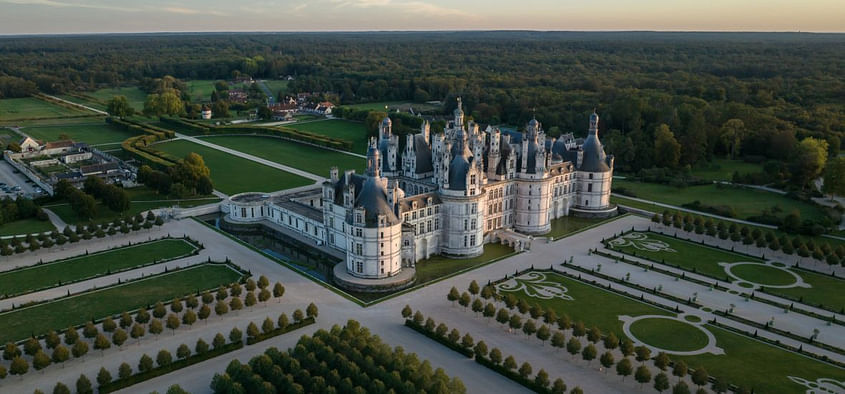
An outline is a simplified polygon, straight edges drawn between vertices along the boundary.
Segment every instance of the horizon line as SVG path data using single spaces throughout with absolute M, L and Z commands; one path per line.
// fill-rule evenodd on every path
M 624 29 L 617 30 L 609 29 L 560 30 L 540 29 L 436 29 L 424 30 L 418 29 L 406 30 L 393 29 L 389 30 L 208 30 L 184 31 L 172 30 L 150 31 L 104 32 L 72 32 L 50 33 L 0 33 L 0 37 L 43 36 L 84 36 L 113 35 L 200 34 L 276 34 L 283 33 L 287 34 L 352 33 L 438 33 L 503 32 L 568 33 L 683 33 L 742 34 L 760 33 L 777 34 L 845 34 L 845 30 L 841 31 L 814 31 L 792 30 L 666 30 Z

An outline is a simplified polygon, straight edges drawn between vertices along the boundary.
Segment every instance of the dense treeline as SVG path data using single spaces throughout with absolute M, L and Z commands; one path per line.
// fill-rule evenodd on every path
M 275 348 L 268 349 L 264 354 L 254 357 L 246 365 L 234 359 L 223 374 L 215 374 L 210 386 L 214 393 L 259 392 L 321 393 L 326 392 L 359 393 L 415 392 L 438 393 L 465 393 L 466 389 L 459 378 L 450 378 L 441 368 L 433 369 L 428 361 L 420 361 L 414 353 L 407 354 L 399 347 L 393 349 L 354 320 L 350 320 L 344 327 L 333 326 L 331 331 L 319 330 L 312 337 L 302 336 L 293 349 L 283 352 Z
M 470 114 L 479 122 L 522 124 L 535 114 L 551 134 L 573 131 L 581 135 L 587 128 L 588 115 L 596 106 L 603 119 L 601 130 L 610 150 L 618 156 L 619 170 L 635 171 L 652 167 L 683 168 L 719 155 L 784 161 L 805 136 L 826 141 L 831 154 L 837 154 L 845 126 L 843 60 L 845 37 L 836 34 L 680 33 L 463 32 L 457 33 L 239 34 L 141 35 L 33 37 L 0 40 L 4 61 L 0 66 L 0 79 L 4 74 L 32 82 L 42 91 L 50 93 L 107 86 L 138 84 L 151 93 L 162 92 L 161 78 L 167 75 L 182 79 L 227 79 L 242 73 L 263 79 L 292 75 L 289 92 L 332 92 L 340 103 L 391 100 L 443 100 L 445 112 L 454 108 L 456 95 L 461 95 Z M 802 177 L 787 169 L 774 169 L 782 179 Z M 15 87 L 1 94 L 10 96 L 21 90 Z

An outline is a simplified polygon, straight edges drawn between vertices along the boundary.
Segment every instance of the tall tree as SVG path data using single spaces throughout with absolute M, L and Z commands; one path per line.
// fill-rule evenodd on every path
M 675 138 L 668 125 L 664 124 L 660 124 L 655 130 L 654 149 L 654 158 L 655 164 L 662 167 L 673 168 L 677 167 L 680 158 L 681 150 L 681 146 Z
M 124 118 L 130 116 L 134 114 L 134 110 L 129 103 L 126 97 L 121 95 L 118 95 L 109 100 L 107 104 L 107 112 L 112 116 L 120 118 Z

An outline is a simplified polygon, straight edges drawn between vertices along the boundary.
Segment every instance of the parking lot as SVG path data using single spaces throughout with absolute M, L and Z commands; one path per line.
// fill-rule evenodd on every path
M 0 160 L 0 198 L 9 197 L 15 198 L 15 196 L 20 195 L 29 196 L 33 197 L 37 195 L 36 188 L 37 186 L 30 181 L 22 174 L 13 168 L 10 164 L 3 160 Z

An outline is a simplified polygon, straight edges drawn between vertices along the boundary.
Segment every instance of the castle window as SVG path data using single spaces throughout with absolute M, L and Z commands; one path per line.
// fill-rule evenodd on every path
M 418 224 L 418 233 L 420 234 L 424 233 L 424 222 L 423 224 L 422 222 Z
M 476 236 L 474 235 L 470 237 L 470 246 L 475 246 L 476 244 Z
M 358 255 L 362 255 L 363 253 L 363 248 L 361 243 L 356 243 L 356 254 Z
M 586 191 L 591 192 L 592 192 L 592 188 L 593 184 L 588 184 L 588 190 Z
M 470 183 L 474 185 L 475 183 L 476 185 L 476 175 L 471 175 L 470 182 Z
M 468 221 L 466 218 L 464 221 L 464 230 L 467 230 L 468 228 Z
M 381 268 L 380 272 L 382 273 L 380 274 L 384 274 L 384 268 Z
M 357 237 L 361 237 L 362 235 L 362 230 L 359 228 L 355 229 L 356 231 L 356 235 Z
M 357 271 L 358 273 L 362 273 L 363 269 L 363 265 L 361 261 L 357 262 Z
M 435 230 L 439 230 L 440 226 L 439 218 L 435 218 Z
M 417 213 L 418 212 L 414 211 L 412 213 L 412 219 L 415 220 L 417 219 Z
M 246 209 L 242 207 L 241 210 L 241 217 L 246 217 Z
M 384 231 L 380 232 L 380 238 L 384 238 L 384 232 L 382 232 Z
M 427 223 L 427 232 L 431 232 L 432 230 L 432 223 L 430 219 Z
M 593 179 L 593 174 L 591 173 L 589 174 L 588 175 L 589 179 Z
M 468 239 L 468 237 L 466 236 L 464 236 L 464 247 L 467 247 Z
M 432 210 L 430 206 L 428 209 L 427 207 L 427 215 L 431 215 L 432 214 Z
M 409 215 L 410 214 L 406 213 L 404 215 L 404 221 L 406 221 L 406 223 L 409 219 Z
M 330 233 L 329 236 L 329 240 L 331 244 L 335 244 L 335 237 L 333 233 Z
M 436 214 L 440 212 L 440 206 L 438 205 L 439 206 L 435 206 L 435 212 Z
M 477 225 L 476 219 L 472 219 L 471 224 L 471 229 L 475 230 Z
M 472 205 L 471 212 L 473 214 L 477 213 L 477 203 L 473 203 Z

